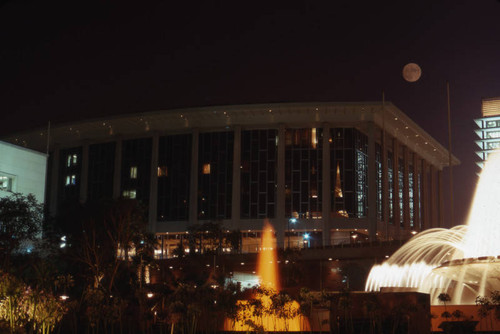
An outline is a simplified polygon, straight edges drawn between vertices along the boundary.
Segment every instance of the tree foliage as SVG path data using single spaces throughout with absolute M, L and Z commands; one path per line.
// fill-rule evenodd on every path
M 34 195 L 30 194 L 26 196 L 21 194 L 16 193 L 9 197 L 0 198 L 0 255 L 4 270 L 8 271 L 10 267 L 12 255 L 17 251 L 19 251 L 22 245 L 26 245 L 40 235 L 43 218 L 43 206 L 36 201 Z

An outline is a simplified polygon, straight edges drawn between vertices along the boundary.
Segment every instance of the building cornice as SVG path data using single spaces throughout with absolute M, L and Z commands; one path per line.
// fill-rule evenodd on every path
M 282 124 L 287 128 L 308 127 L 321 127 L 325 124 L 333 123 L 337 126 L 345 126 L 362 127 L 362 122 L 374 122 L 380 129 L 385 128 L 387 134 L 395 138 L 423 158 L 439 169 L 448 166 L 448 151 L 392 103 L 386 102 L 383 108 L 381 102 L 310 102 L 306 103 L 281 103 L 217 106 L 163 110 L 109 117 L 55 125 L 50 130 L 50 145 L 57 145 L 67 147 L 78 145 L 85 141 L 90 143 L 95 142 L 113 141 L 119 138 L 129 138 L 189 132 L 196 128 L 202 131 L 217 131 L 240 126 L 245 129 L 252 128 L 277 128 Z M 14 135 L 3 139 L 9 142 L 39 151 L 46 151 L 47 129 L 39 129 Z M 459 160 L 452 156 L 452 165 L 459 165 Z

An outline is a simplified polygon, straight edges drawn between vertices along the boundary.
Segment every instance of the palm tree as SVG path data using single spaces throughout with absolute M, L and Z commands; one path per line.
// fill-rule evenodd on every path
M 445 312 L 447 312 L 446 306 L 446 302 L 447 302 L 451 301 L 451 297 L 446 293 L 440 293 L 437 298 L 438 298 L 439 301 L 443 303 L 445 308 Z

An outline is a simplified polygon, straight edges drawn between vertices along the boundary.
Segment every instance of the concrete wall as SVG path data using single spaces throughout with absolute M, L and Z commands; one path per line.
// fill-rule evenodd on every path
M 26 195 L 32 193 L 40 203 L 44 203 L 45 193 L 46 174 L 47 164 L 47 156 L 42 153 L 0 141 L 0 175 L 5 175 L 13 178 L 12 191 Z M 12 192 L 0 190 L 0 197 L 4 197 L 9 196 Z

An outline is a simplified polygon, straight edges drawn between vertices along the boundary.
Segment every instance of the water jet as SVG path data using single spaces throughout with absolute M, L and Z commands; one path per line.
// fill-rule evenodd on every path
M 500 214 L 500 153 L 493 153 L 489 157 L 481 174 L 472 205 L 467 224 L 456 226 L 450 229 L 438 228 L 426 230 L 417 234 L 398 250 L 385 262 L 372 268 L 368 277 L 365 288 L 366 291 L 394 290 L 403 291 L 417 291 L 431 294 L 431 304 L 438 304 L 437 296 L 441 293 L 448 293 L 456 305 L 467 305 L 474 304 L 477 296 L 489 295 L 491 291 L 500 290 L 500 225 L 498 221 Z

